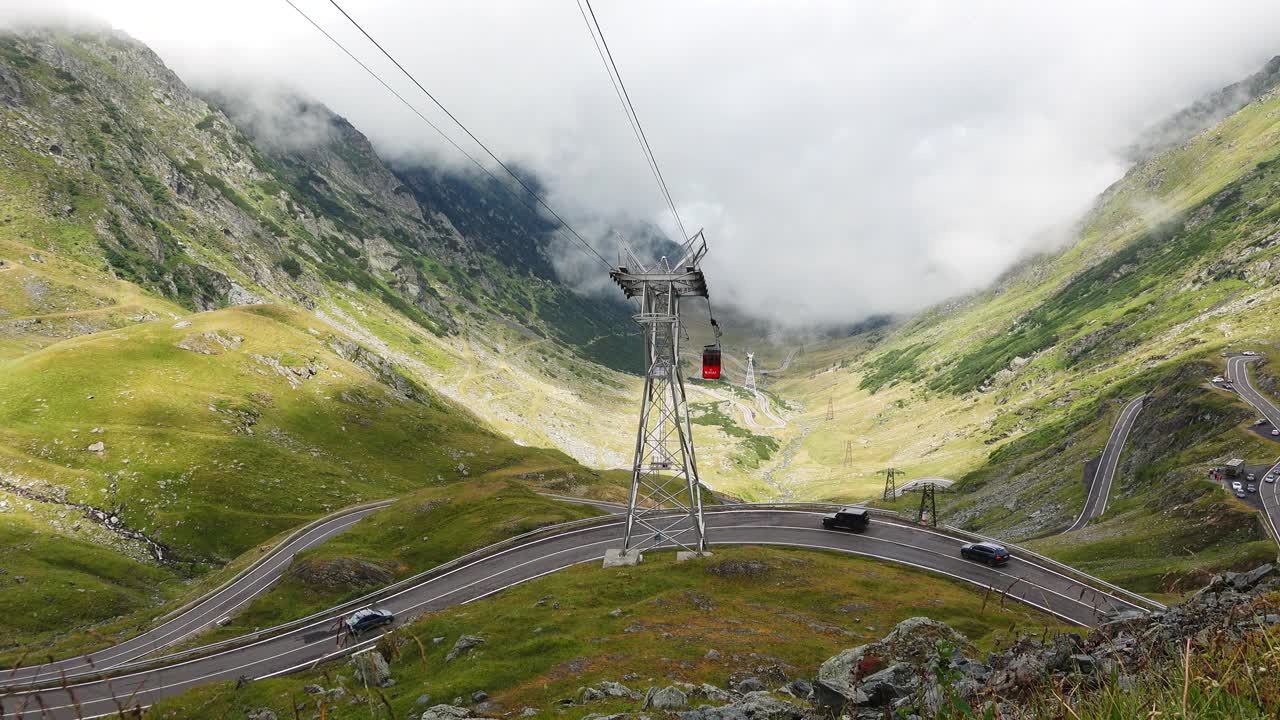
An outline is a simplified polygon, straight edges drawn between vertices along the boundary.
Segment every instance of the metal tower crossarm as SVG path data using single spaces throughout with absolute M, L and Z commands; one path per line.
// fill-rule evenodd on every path
M 632 468 L 632 477 L 622 555 L 637 560 L 642 550 L 659 546 L 676 547 L 702 555 L 706 549 L 701 493 L 685 389 L 679 361 L 681 333 L 680 299 L 687 297 L 708 297 L 707 283 L 698 264 L 706 252 L 706 243 L 701 230 L 682 247 L 682 256 L 674 265 L 664 256 L 652 267 L 647 266 L 627 247 L 627 264 L 614 268 L 609 274 L 628 299 L 640 299 L 640 310 L 634 317 L 644 332 L 645 358 L 644 386 Z

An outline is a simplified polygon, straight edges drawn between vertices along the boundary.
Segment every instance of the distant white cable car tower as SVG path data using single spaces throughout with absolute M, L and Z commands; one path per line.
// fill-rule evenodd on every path
M 747 359 L 745 387 L 754 397 L 757 392 L 754 367 L 754 353 L 748 352 Z
M 606 551 L 605 566 L 639 563 L 643 550 L 657 546 L 676 547 L 698 554 L 705 553 L 705 531 L 698 473 L 679 353 L 681 331 L 680 298 L 709 296 L 700 261 L 706 252 L 706 242 L 701 230 L 682 247 L 683 255 L 675 264 L 663 257 L 654 267 L 647 267 L 625 246 L 628 265 L 611 269 L 610 276 L 619 285 L 628 299 L 639 298 L 642 307 L 634 317 L 644 332 L 645 356 L 644 387 L 634 454 L 623 548 Z

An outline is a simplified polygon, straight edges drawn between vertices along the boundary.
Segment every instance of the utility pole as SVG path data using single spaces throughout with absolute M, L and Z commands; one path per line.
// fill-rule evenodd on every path
M 927 516 L 929 523 L 932 527 L 937 527 L 937 513 L 936 498 L 935 494 L 936 488 L 935 484 L 930 482 L 925 482 L 920 485 L 920 491 L 921 499 L 916 519 L 917 524 L 925 524 L 925 517 Z
M 699 264 L 708 249 L 701 230 L 682 247 L 682 258 L 671 264 L 665 256 L 649 268 L 636 257 L 630 247 L 625 247 L 628 265 L 613 268 L 609 273 L 628 299 L 639 298 L 640 310 L 634 317 L 644 333 L 645 361 L 644 386 L 632 465 L 632 476 L 622 548 L 606 550 L 605 566 L 638 564 L 644 550 L 657 547 L 678 548 L 697 555 L 705 553 L 705 529 L 698 473 L 679 352 L 682 333 L 679 303 L 683 297 L 708 297 L 708 288 Z
M 886 478 L 885 486 L 882 498 L 883 500 L 891 499 L 897 496 L 896 478 L 899 476 L 905 476 L 906 472 L 893 467 L 881 470 L 878 474 L 883 474 Z
M 833 399 L 829 397 L 825 419 L 828 421 L 834 420 L 835 416 L 834 406 Z
M 853 440 L 846 440 L 843 465 L 846 467 L 851 467 L 853 463 Z
M 754 365 L 754 353 L 747 351 L 747 363 L 745 375 L 745 386 L 747 391 L 751 393 L 753 397 L 757 394 Z

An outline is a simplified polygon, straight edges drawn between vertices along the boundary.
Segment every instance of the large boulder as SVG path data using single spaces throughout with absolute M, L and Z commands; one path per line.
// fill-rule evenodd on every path
M 1244 583 L 1246 588 L 1252 588 L 1263 580 L 1276 575 L 1278 570 L 1274 564 L 1265 564 L 1254 569 L 1244 574 Z
M 688 703 L 688 696 L 677 687 L 669 686 L 662 688 L 650 688 L 644 700 L 643 708 L 657 710 L 675 710 L 686 707 Z
M 727 691 L 707 683 L 704 683 L 699 686 L 693 687 L 689 692 L 690 696 L 695 697 L 702 698 L 712 702 L 722 702 L 727 703 L 733 700 L 733 696 Z
M 636 699 L 637 695 L 626 686 L 621 683 L 612 681 L 602 681 L 595 687 L 604 697 L 613 698 Z
M 351 656 L 350 663 L 354 668 L 357 682 L 366 687 L 388 687 L 394 684 L 387 660 L 380 652 L 370 651 Z
M 463 655 L 468 654 L 471 650 L 485 642 L 483 637 L 472 635 L 461 635 L 452 648 L 446 656 L 446 662 L 450 662 Z
M 814 691 L 813 684 L 803 679 L 796 679 L 784 686 L 783 691 L 800 699 L 807 699 L 811 697 Z
M 900 622 L 886 637 L 876 643 L 878 653 L 897 662 L 924 663 L 937 657 L 940 643 L 948 645 L 961 654 L 972 650 L 972 646 L 965 637 L 944 623 L 924 617 L 913 617 Z
M 948 645 L 956 651 L 954 656 L 961 656 L 971 650 L 971 645 L 963 636 L 944 623 L 923 617 L 913 617 L 901 622 L 881 640 L 841 652 L 821 664 L 814 688 L 814 701 L 821 707 L 832 710 L 839 710 L 847 706 L 871 704 L 872 698 L 860 687 L 863 681 L 893 665 L 902 663 L 925 665 L 938 657 L 940 645 Z M 882 686 L 878 691 L 885 692 Z
M 576 693 L 574 701 L 576 704 L 583 705 L 603 701 L 606 697 L 603 692 L 593 687 L 580 687 Z
M 465 708 L 457 706 L 445 704 L 439 704 L 431 707 L 421 715 L 420 720 L 464 720 L 470 717 L 470 712 Z
M 900 662 L 892 665 L 863 679 L 858 688 L 866 699 L 859 704 L 879 707 L 892 705 L 895 701 L 911 696 L 920 684 L 920 674 L 916 666 Z

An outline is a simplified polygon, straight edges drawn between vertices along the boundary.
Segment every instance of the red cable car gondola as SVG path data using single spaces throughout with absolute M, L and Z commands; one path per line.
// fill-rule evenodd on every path
M 719 343 L 715 343 L 717 344 L 704 346 L 702 361 L 702 377 L 705 379 L 719 379 L 721 375 L 721 349 Z

